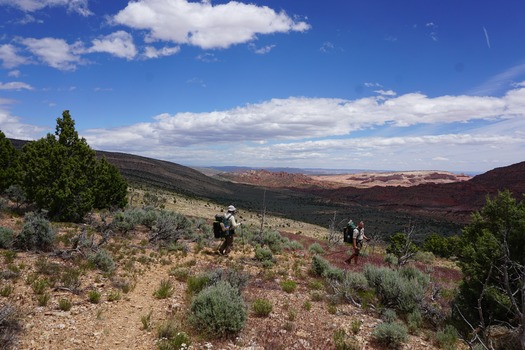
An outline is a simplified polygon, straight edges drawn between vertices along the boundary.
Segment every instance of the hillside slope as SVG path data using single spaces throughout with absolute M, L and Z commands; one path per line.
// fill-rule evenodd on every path
M 283 188 L 236 183 L 211 177 L 193 169 L 174 163 L 122 153 L 97 151 L 98 156 L 105 156 L 110 163 L 114 164 L 131 183 L 151 186 L 193 197 L 209 200 L 224 206 L 234 203 L 238 208 L 259 212 L 263 210 L 270 214 L 327 227 L 334 221 L 338 228 L 347 219 L 364 220 L 367 224 L 368 232 L 386 235 L 403 231 L 408 223 L 416 224 L 422 237 L 429 233 L 438 232 L 445 235 L 458 233 L 462 225 L 468 221 L 472 212 L 482 207 L 488 194 L 495 194 L 499 190 L 507 188 L 520 197 L 524 191 L 525 162 L 494 170 L 475 177 L 469 181 L 445 184 L 428 184 L 410 187 L 382 187 L 362 188 L 346 187 L 334 189 L 322 188 L 319 181 L 300 188 Z M 26 141 L 12 140 L 15 147 L 20 148 Z M 289 176 L 282 174 L 285 183 L 289 180 Z

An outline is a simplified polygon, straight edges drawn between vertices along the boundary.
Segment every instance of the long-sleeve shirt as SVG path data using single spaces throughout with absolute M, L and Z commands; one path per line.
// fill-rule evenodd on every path
M 240 226 L 240 223 L 237 223 L 235 217 L 233 213 L 226 213 L 225 216 L 226 219 L 228 224 L 227 226 L 228 226 L 230 230 L 233 230 L 239 226 Z

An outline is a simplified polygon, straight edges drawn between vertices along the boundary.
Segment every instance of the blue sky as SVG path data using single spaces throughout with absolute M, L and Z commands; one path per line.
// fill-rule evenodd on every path
M 78 132 L 94 149 L 131 153 L 192 166 L 227 165 L 265 167 L 342 168 L 346 169 L 484 171 L 525 160 L 525 3 L 521 0 L 492 1 L 484 0 L 412 0 L 238 1 L 136 0 L 0 0 L 0 128 L 9 138 L 37 139 L 53 132 L 63 110 L 70 110 Z

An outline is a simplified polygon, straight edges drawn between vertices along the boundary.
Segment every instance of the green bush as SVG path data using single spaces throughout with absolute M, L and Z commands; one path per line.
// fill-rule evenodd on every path
M 149 234 L 149 242 L 161 242 L 168 245 L 176 242 L 186 234 L 191 227 L 191 221 L 181 214 L 165 210 L 161 210 L 158 214 L 155 222 Z
M 13 285 L 9 284 L 7 284 L 0 287 L 0 296 L 5 297 L 9 297 L 12 293 L 14 289 Z
M 319 255 L 315 255 L 312 259 L 312 263 L 311 270 L 314 275 L 324 277 L 325 273 L 330 267 L 330 266 L 329 262 L 320 256 Z
M 403 324 L 397 323 L 382 323 L 377 325 L 372 332 L 372 338 L 378 343 L 382 345 L 388 346 L 389 349 L 393 349 L 400 348 L 402 344 L 406 342 L 408 338 L 407 329 Z
M 273 260 L 273 256 L 272 251 L 271 249 L 258 246 L 257 246 L 255 250 L 255 258 L 260 261 L 271 261 Z
M 72 307 L 72 303 L 69 299 L 65 298 L 60 298 L 58 304 L 59 302 L 59 309 L 63 311 L 69 311 Z
M 187 280 L 187 291 L 190 295 L 194 295 L 199 293 L 200 292 L 211 283 L 210 277 L 209 274 L 202 274 L 194 276 L 189 276 Z
M 323 254 L 324 252 L 324 250 L 318 242 L 311 244 L 308 249 L 310 253 L 315 254 Z
M 46 290 L 49 286 L 49 283 L 47 279 L 43 278 L 44 279 L 35 279 L 31 284 L 31 286 L 35 294 L 40 295 L 44 294 Z
M 421 263 L 429 265 L 435 260 L 435 257 L 433 253 L 429 251 L 418 251 L 414 256 L 414 260 Z
M 246 313 L 243 299 L 236 288 L 232 287 L 228 282 L 222 281 L 203 290 L 193 298 L 190 308 L 189 321 L 195 328 L 203 331 L 206 335 L 210 336 L 221 337 L 230 334 L 235 334 L 242 330 L 246 321 Z
M 260 298 L 259 298 L 254 301 L 252 305 L 252 309 L 255 315 L 259 317 L 266 317 L 271 313 L 273 308 L 271 303 L 268 299 Z
M 99 249 L 97 252 L 88 256 L 88 261 L 104 272 L 108 272 L 110 273 L 114 271 L 116 266 L 111 254 L 107 250 L 103 249 Z
M 392 323 L 398 319 L 396 318 L 398 318 L 396 313 L 395 310 L 387 308 L 388 309 L 384 309 L 381 313 L 381 318 L 384 322 L 388 323 Z
M 390 265 L 398 265 L 398 258 L 393 254 L 390 253 L 386 254 L 384 258 L 384 262 Z
M 341 269 L 334 266 L 330 265 L 328 269 L 326 269 L 323 276 L 329 280 L 333 280 L 341 282 L 344 279 L 345 271 Z
M 184 282 L 186 282 L 187 281 L 189 277 L 190 271 L 188 268 L 184 267 L 174 267 L 176 268 L 172 268 L 169 272 L 169 275 L 174 277 L 177 281 Z
M 418 251 L 418 247 L 410 240 L 409 236 L 403 233 L 396 233 L 389 238 L 389 243 L 386 249 L 386 253 L 392 254 L 397 257 L 398 261 L 407 254 L 414 254 Z
M 425 273 L 413 266 L 405 266 L 398 270 L 400 276 L 406 279 L 411 280 L 416 280 L 418 284 L 419 285 L 424 289 L 425 289 L 429 286 L 430 282 L 430 276 L 426 273 Z
M 296 251 L 304 250 L 304 246 L 299 241 L 291 240 L 288 246 L 291 250 Z
M 9 249 L 13 247 L 14 243 L 14 232 L 9 228 L 4 227 L 0 227 L 0 248 L 5 249 Z
M 97 304 L 100 302 L 101 298 L 101 293 L 95 290 L 90 290 L 88 293 L 88 299 L 91 303 L 96 304 Z
M 401 312 L 406 313 L 413 311 L 420 303 L 423 297 L 427 279 L 417 274 L 413 278 L 408 277 L 413 270 L 399 271 L 384 267 L 377 267 L 370 265 L 365 265 L 364 274 L 367 279 L 370 286 L 374 288 L 377 296 L 385 307 L 389 307 Z
M 59 279 L 61 286 L 66 288 L 75 293 L 78 291 L 81 284 L 80 277 L 82 273 L 80 269 L 73 267 L 69 267 L 65 266 L 67 267 L 62 267 L 62 272 Z
M 56 233 L 51 224 L 47 219 L 45 219 L 42 213 L 29 212 L 25 214 L 23 227 L 19 235 L 16 237 L 15 244 L 18 248 L 28 250 L 40 250 L 47 251 L 52 249 Z
M 338 350 L 360 350 L 364 348 L 362 346 L 356 337 L 351 335 L 347 335 L 344 329 L 336 329 L 334 333 L 333 337 L 335 349 Z
M 296 290 L 297 286 L 297 284 L 295 281 L 291 280 L 285 280 L 281 282 L 281 288 L 287 293 L 292 293 Z
M 134 230 L 137 225 L 141 223 L 143 210 L 139 209 L 133 208 L 126 210 L 120 210 L 115 212 L 111 224 L 111 229 L 125 234 L 129 232 Z
M 109 302 L 116 301 L 120 300 L 121 298 L 121 292 L 118 290 L 113 290 L 108 293 L 107 299 Z
M 159 287 L 155 290 L 154 295 L 157 299 L 165 299 L 173 295 L 174 291 L 173 286 L 170 280 L 168 279 L 162 279 L 160 283 Z
M 412 334 L 416 334 L 419 329 L 423 326 L 423 318 L 421 313 L 419 309 L 416 309 L 407 315 L 407 323 L 409 332 Z
M 311 280 L 313 281 L 309 281 L 308 286 L 309 289 L 314 290 L 322 290 L 325 288 L 324 285 L 321 281 L 317 280 Z
M 287 238 L 283 237 L 276 231 L 265 231 L 262 235 L 262 242 L 261 242 L 263 246 L 266 245 L 272 252 L 272 253 L 276 254 L 280 253 L 283 249 L 283 247 L 289 244 L 289 240 Z
M 358 272 L 348 271 L 345 275 L 343 281 L 344 285 L 346 289 L 350 289 L 356 291 L 364 291 L 369 289 L 369 285 L 368 281 L 363 273 Z
M 216 284 L 222 281 L 229 283 L 231 286 L 237 290 L 240 295 L 241 292 L 247 284 L 249 279 L 249 274 L 235 269 L 219 269 L 221 268 L 213 270 L 209 273 L 210 284 Z
M 458 236 L 444 237 L 438 234 L 434 233 L 426 237 L 423 243 L 422 247 L 425 251 L 430 252 L 436 255 L 444 258 L 448 258 L 457 254 L 459 249 L 460 239 Z
M 151 310 L 145 315 L 141 315 L 140 320 L 141 318 L 142 328 L 144 330 L 149 330 L 151 326 L 151 322 L 152 310 Z
M 5 304 L 0 307 L 0 349 L 10 349 L 15 346 L 16 340 L 17 335 L 22 331 L 21 315 L 19 311 L 14 307 L 9 304 Z
M 39 306 L 47 306 L 48 303 L 50 299 L 50 295 L 47 293 L 43 293 L 45 294 L 41 294 L 37 295 L 37 301 Z
M 458 334 L 455 328 L 450 325 L 446 325 L 444 329 L 439 330 L 436 334 L 436 342 L 439 348 L 447 350 L 452 350 L 456 349 L 456 343 L 458 340 Z

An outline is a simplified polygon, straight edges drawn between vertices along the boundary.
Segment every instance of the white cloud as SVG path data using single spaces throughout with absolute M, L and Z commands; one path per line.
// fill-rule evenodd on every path
M 79 54 L 83 51 L 82 45 L 79 41 L 70 46 L 64 39 L 48 38 L 39 39 L 31 38 L 20 39 L 21 43 L 25 45 L 29 50 L 41 60 L 50 66 L 57 69 L 67 71 L 75 70 L 77 65 L 83 63 L 83 62 Z
M 154 117 L 154 121 L 146 124 L 153 133 L 147 137 L 153 137 L 161 141 L 168 140 L 172 143 L 191 144 L 215 142 L 216 138 L 228 140 L 235 139 L 254 142 L 271 139 L 276 140 L 291 140 L 305 138 L 317 138 L 347 135 L 354 131 L 368 129 L 387 125 L 391 127 L 405 127 L 424 124 L 464 123 L 477 120 L 493 121 L 525 115 L 525 89 L 515 89 L 502 98 L 487 98 L 463 96 L 454 97 L 448 96 L 429 98 L 420 94 L 408 94 L 388 99 L 382 96 L 366 98 L 351 101 L 341 99 L 292 97 L 287 99 L 277 99 L 224 111 L 217 111 L 206 113 L 179 113 L 175 115 L 163 114 Z M 111 131 L 117 133 L 121 130 L 125 133 L 136 126 L 130 126 Z M 218 127 L 221 131 L 219 138 L 215 132 Z
M 0 5 L 9 5 L 17 8 L 23 11 L 32 12 L 40 10 L 46 7 L 66 7 L 69 12 L 75 12 L 83 16 L 88 16 L 93 13 L 88 9 L 88 0 L 0 0 Z
M 303 21 L 295 21 L 284 12 L 278 13 L 266 6 L 260 6 L 232 1 L 224 4 L 212 5 L 211 1 L 191 2 L 184 0 L 139 0 L 130 3 L 113 18 L 114 23 L 137 29 L 148 31 L 148 41 L 166 41 L 197 46 L 205 49 L 218 48 L 227 48 L 233 45 L 253 41 L 258 34 L 286 33 L 292 31 L 302 32 L 309 29 L 310 25 Z
M 525 73 L 525 63 L 513 66 L 506 70 L 494 76 L 489 79 L 484 83 L 470 91 L 469 93 L 475 95 L 490 95 L 496 92 L 507 89 L 508 87 L 516 84 L 515 79 L 522 77 Z
M 33 87 L 28 84 L 21 82 L 14 82 L 4 83 L 0 82 L 0 90 L 20 90 L 24 89 L 29 90 L 33 90 Z
M 203 62 L 210 63 L 219 61 L 217 57 L 212 53 L 207 52 L 197 56 L 196 59 Z
M 151 59 L 162 57 L 169 56 L 176 54 L 180 51 L 180 47 L 177 46 L 173 47 L 163 47 L 159 49 L 156 48 L 152 46 L 147 46 L 144 51 L 143 56 L 144 58 Z
M 18 70 L 15 70 L 8 72 L 8 76 L 11 77 L 17 78 L 21 76 L 21 72 Z
M 30 60 L 28 58 L 18 55 L 18 49 L 14 46 L 10 44 L 0 45 L 0 60 L 2 61 L 2 65 L 6 68 L 13 68 L 23 64 L 27 64 Z
M 273 50 L 276 46 L 277 45 L 267 45 L 262 47 L 258 47 L 254 44 L 253 43 L 249 45 L 250 50 L 257 54 L 264 55 L 262 54 L 267 54 Z
M 98 52 L 105 52 L 121 58 L 125 58 L 129 60 L 134 58 L 137 54 L 137 50 L 133 42 L 133 37 L 128 33 L 124 31 L 118 31 L 113 33 L 92 41 L 92 47 L 85 51 L 89 53 Z
M 380 95 L 387 96 L 394 96 L 397 94 L 392 90 L 375 90 L 374 92 Z
M 324 42 L 321 47 L 320 50 L 322 52 L 326 53 L 334 50 L 335 47 L 333 43 L 329 42 Z
M 25 124 L 20 121 L 21 118 L 11 115 L 9 110 L 9 106 L 15 102 L 7 99 L 0 98 L 0 130 L 9 138 L 14 138 L 18 139 L 31 140 L 36 138 L 40 136 L 46 129 L 38 126 Z
M 196 113 L 160 114 L 150 122 L 106 130 L 100 129 L 84 131 L 83 135 L 94 148 L 127 152 L 180 162 L 194 163 L 197 159 L 203 164 L 231 164 L 233 159 L 238 165 L 273 166 L 283 165 L 304 167 L 308 164 L 323 167 L 353 168 L 348 159 L 361 163 L 361 168 L 382 169 L 435 168 L 435 161 L 449 170 L 477 170 L 485 166 L 494 166 L 493 160 L 498 160 L 502 166 L 521 160 L 525 141 L 525 109 L 525 88 L 519 86 L 502 97 L 445 96 L 432 98 L 416 93 L 395 97 L 393 93 L 355 100 L 292 97 L 287 99 L 276 99 L 223 111 Z M 437 130 L 454 123 L 458 125 L 456 133 L 440 133 L 430 128 L 408 128 L 408 126 L 435 125 Z M 184 154 L 194 154 L 206 149 L 213 149 L 209 156 L 202 154 L 203 158 L 185 158 Z M 379 136 L 386 127 L 393 137 Z M 227 148 L 222 161 L 217 148 Z M 359 129 L 359 137 L 352 136 Z M 482 125 L 474 130 L 472 125 Z
M 403 170 L 416 169 L 467 170 L 482 171 L 522 161 L 525 150 L 525 87 L 522 83 L 500 97 L 443 96 L 432 98 L 416 93 L 397 96 L 393 93 L 354 100 L 294 97 L 286 99 L 274 99 L 227 110 L 198 113 L 159 114 L 147 122 L 108 129 L 92 129 L 79 132 L 94 149 L 131 153 L 186 164 L 203 165 L 218 164 L 260 166 L 281 166 L 341 168 L 358 168 Z M 0 129 L 8 131 L 9 137 L 27 138 L 42 129 L 25 125 L 17 118 L 10 116 L 5 107 L 14 101 L 0 100 Z M 454 128 L 443 127 L 454 124 Z

